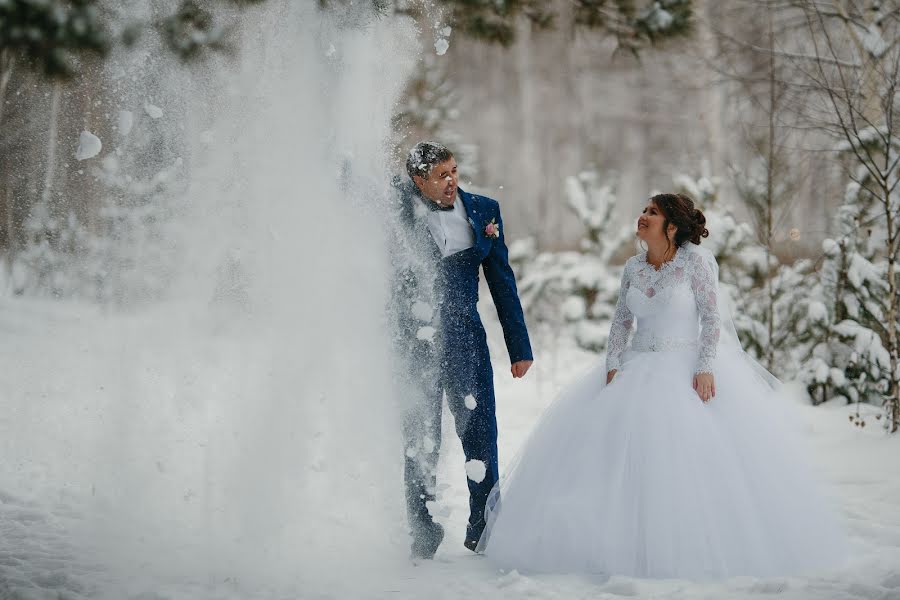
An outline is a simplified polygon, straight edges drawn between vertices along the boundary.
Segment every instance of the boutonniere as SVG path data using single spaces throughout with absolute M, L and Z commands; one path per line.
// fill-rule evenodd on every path
M 494 239 L 499 238 L 500 232 L 500 228 L 495 219 L 493 219 L 487 223 L 484 229 L 484 233 L 486 237 Z

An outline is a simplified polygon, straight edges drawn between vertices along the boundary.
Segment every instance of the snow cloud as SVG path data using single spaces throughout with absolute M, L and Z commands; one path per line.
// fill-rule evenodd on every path
M 433 342 L 433 339 L 436 332 L 435 328 L 430 326 L 426 326 L 418 329 L 416 335 L 419 340 Z
M 98 155 L 102 149 L 102 142 L 98 137 L 87 130 L 81 132 L 79 140 L 79 144 L 75 154 L 75 158 L 80 161 L 92 158 Z
M 161 108 L 152 104 L 146 104 L 144 107 L 146 114 L 153 119 L 158 119 L 162 117 L 164 113 Z
M 425 322 L 430 322 L 433 315 L 433 309 L 431 305 L 422 301 L 415 301 L 412 306 L 411 311 L 414 317 L 420 321 Z

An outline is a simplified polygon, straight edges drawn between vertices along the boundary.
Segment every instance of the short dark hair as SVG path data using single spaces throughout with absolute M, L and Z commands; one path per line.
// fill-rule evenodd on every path
M 419 176 L 427 179 L 435 166 L 454 157 L 453 153 L 443 145 L 437 142 L 431 141 L 421 141 L 414 146 L 410 151 L 407 158 L 406 165 L 407 171 L 410 177 Z

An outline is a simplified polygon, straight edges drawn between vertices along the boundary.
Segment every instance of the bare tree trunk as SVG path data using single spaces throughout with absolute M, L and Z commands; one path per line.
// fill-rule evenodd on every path
M 522 142 L 521 148 L 523 164 L 535 165 L 540 164 L 540 153 L 538 148 L 537 131 L 536 125 L 538 120 L 536 91 L 533 79 L 534 62 L 532 55 L 532 26 L 530 22 L 523 20 L 517 31 L 516 54 L 516 75 L 519 86 L 518 90 L 521 101 L 522 126 L 521 135 Z M 540 248 L 543 247 L 547 241 L 546 226 L 548 219 L 548 201 L 545 194 L 540 194 L 537 201 L 537 215 L 528 215 L 533 218 L 530 225 Z
M 898 344 L 898 294 L 896 276 L 897 216 L 893 211 L 890 177 L 892 168 L 891 143 L 887 143 L 883 151 L 884 169 L 878 169 L 877 165 L 872 165 L 877 171 L 884 210 L 886 231 L 888 299 L 886 328 L 891 375 L 888 396 L 885 400 L 889 432 L 894 433 L 900 430 L 900 382 L 898 378 L 898 362 L 900 355 Z M 849 18 L 845 0 L 834 3 L 845 24 L 849 36 L 856 48 L 863 68 L 860 78 L 862 103 L 861 116 L 868 126 L 885 126 L 889 138 L 893 132 L 892 111 L 885 113 L 879 84 L 883 82 L 879 69 L 882 59 L 871 52 L 861 40 L 854 24 Z M 868 2 L 862 13 L 865 27 L 871 27 L 878 8 L 874 2 Z M 894 102 L 892 97 L 887 102 Z
M 887 414 L 889 432 L 894 433 L 900 430 L 900 383 L 898 375 L 898 360 L 900 353 L 898 334 L 898 294 L 896 278 L 896 260 L 898 236 L 895 209 L 891 201 L 892 193 L 891 185 L 892 170 L 898 167 L 892 164 L 895 160 L 892 154 L 893 144 L 890 138 L 894 130 L 893 109 L 889 109 L 883 116 L 889 141 L 884 152 L 884 171 L 880 183 L 884 206 L 886 230 L 888 297 L 887 331 L 891 373 L 889 394 L 885 406 Z M 895 84 L 889 87 L 889 95 L 894 96 Z
M 14 203 L 8 161 L 3 176 L 3 202 L 6 212 L 6 224 L 7 244 L 5 262 L 8 282 L 12 282 L 12 268 L 16 247 L 16 239 L 14 223 Z M 15 64 L 13 55 L 9 49 L 2 49 L 0 53 L 0 146 L 3 142 L 3 120 L 6 94 L 13 72 Z
M 11 180 L 7 172 L 4 178 L 4 189 L 6 230 L 7 234 L 7 245 L 5 259 L 5 264 L 7 275 L 7 281 L 12 283 L 13 267 L 18 246 L 15 223 L 15 204 Z
M 887 400 L 887 416 L 889 420 L 889 431 L 894 433 L 900 430 L 900 382 L 898 382 L 898 337 L 897 333 L 898 323 L 898 298 L 897 294 L 895 257 L 896 247 L 896 225 L 889 200 L 890 192 L 886 179 L 883 184 L 883 190 L 888 201 L 885 205 L 886 223 L 888 246 L 888 265 L 887 269 L 888 289 L 888 312 L 887 317 L 888 349 L 890 357 L 891 377 L 891 383 Z
M 8 282 L 12 282 L 12 269 L 15 247 L 14 206 L 8 165 L 3 174 L 3 201 L 6 211 L 6 222 L 7 244 L 5 262 Z M 0 144 L 2 144 L 3 118 L 6 94 L 13 71 L 14 65 L 13 54 L 7 49 L 2 49 L 0 53 Z
M 703 99 L 705 107 L 705 116 L 703 123 L 707 131 L 706 138 L 707 145 L 706 154 L 709 158 L 712 173 L 722 173 L 727 171 L 728 161 L 734 158 L 726 153 L 724 145 L 725 136 L 723 132 L 723 115 L 725 111 L 721 87 L 717 84 L 715 71 L 710 70 L 703 88 Z M 705 17 L 697 20 L 697 38 L 701 44 L 704 60 L 711 62 L 715 61 L 719 51 L 718 41 L 711 24 L 715 22 L 716 16 L 713 9 L 718 5 L 714 0 L 704 0 L 698 8 L 698 13 Z
M 775 120 L 776 108 L 776 83 L 773 21 L 771 10 L 768 14 L 769 54 L 768 68 L 769 72 L 769 97 L 767 155 L 765 230 L 766 278 L 766 291 L 768 304 L 766 308 L 767 332 L 768 343 L 765 355 L 766 368 L 771 372 L 774 367 L 774 314 L 775 294 L 771 264 L 771 257 L 774 233 L 774 180 L 776 175 L 774 171 L 776 158 L 775 146 L 776 124 Z
M 860 79 L 862 84 L 860 91 L 863 102 L 861 113 L 862 117 L 871 125 L 877 125 L 882 112 L 880 105 L 879 76 L 877 69 L 879 59 L 870 52 L 860 38 L 857 29 L 858 25 L 850 18 L 846 9 L 846 0 L 839 0 L 833 4 L 843 20 L 849 36 L 857 50 L 863 69 Z M 879 14 L 877 3 L 869 1 L 861 14 L 866 28 L 871 27 L 875 16 Z
M 5 96 L 13 72 L 14 64 L 14 58 L 12 54 L 8 49 L 0 50 L 0 132 L 2 132 L 3 115 L 5 103 Z
M 62 88 L 58 81 L 52 84 L 50 116 L 46 158 L 46 163 L 45 174 L 41 197 L 41 202 L 48 207 L 50 206 L 51 195 L 56 173 L 58 137 L 58 127 Z

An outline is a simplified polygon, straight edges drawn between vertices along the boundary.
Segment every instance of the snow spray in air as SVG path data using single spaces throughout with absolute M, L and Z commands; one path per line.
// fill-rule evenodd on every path
M 151 581 L 236 581 L 243 585 L 290 585 L 341 571 L 340 564 L 366 565 L 407 551 L 402 497 L 402 448 L 386 356 L 389 341 L 382 324 L 390 274 L 382 230 L 367 204 L 387 181 L 391 111 L 415 60 L 418 44 L 410 22 L 348 11 L 343 14 L 320 12 L 313 3 L 270 0 L 243 16 L 238 64 L 200 75 L 155 104 L 177 103 L 183 109 L 182 139 L 188 183 L 184 195 L 178 263 L 168 301 L 116 326 L 104 343 L 112 359 L 95 376 L 104 382 L 103 420 L 82 423 L 98 430 L 87 449 L 91 495 L 83 530 L 100 563 L 114 572 Z M 340 178 L 350 165 L 357 181 L 373 181 L 372 196 L 349 198 Z

